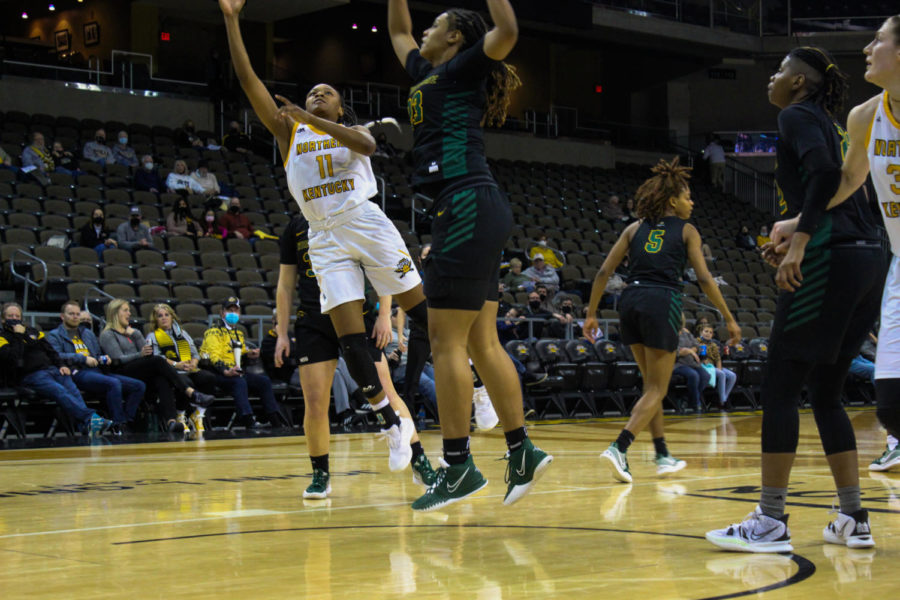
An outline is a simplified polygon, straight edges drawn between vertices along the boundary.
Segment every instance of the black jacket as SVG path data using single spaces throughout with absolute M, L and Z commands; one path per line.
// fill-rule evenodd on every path
M 290 383 L 291 376 L 297 367 L 296 349 L 295 338 L 290 334 L 290 354 L 281 367 L 279 368 L 275 366 L 275 350 L 277 339 L 277 335 L 274 330 L 269 330 L 261 342 L 260 351 L 260 357 L 264 369 L 269 378 L 275 381 L 280 381 L 286 383 Z
M 6 382 L 11 385 L 18 385 L 25 376 L 33 372 L 52 366 L 59 367 L 64 366 L 64 362 L 48 341 L 43 332 L 33 328 L 26 328 L 25 334 L 18 334 L 4 327 L 0 333 L 0 364 L 5 365 L 1 372 L 6 378 Z
M 104 225 L 99 235 L 95 231 L 93 223 L 87 223 L 81 228 L 80 233 L 81 246 L 92 248 L 105 243 L 110 236 Z

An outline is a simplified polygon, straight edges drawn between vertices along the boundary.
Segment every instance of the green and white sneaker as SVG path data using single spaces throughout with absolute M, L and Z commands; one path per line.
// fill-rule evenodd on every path
M 617 442 L 613 442 L 601 455 L 601 459 L 606 462 L 612 476 L 617 480 L 626 483 L 632 483 L 632 476 L 630 472 L 626 455 L 618 449 Z
M 428 489 L 425 494 L 413 502 L 412 506 L 413 510 L 426 512 L 438 509 L 463 499 L 478 492 L 486 486 L 488 482 L 474 464 L 473 460 L 470 455 L 464 463 L 456 465 L 450 465 L 440 458 L 441 467 L 437 470 L 434 483 Z
M 553 460 L 553 456 L 534 446 L 530 439 L 526 438 L 521 447 L 512 453 L 507 452 L 504 458 L 508 461 L 505 480 L 508 485 L 508 489 L 503 501 L 503 505 L 511 505 L 526 495 L 536 483 Z
M 655 462 L 657 466 L 657 475 L 662 476 L 679 471 L 686 467 L 686 461 L 678 459 L 669 454 L 665 455 L 657 454 L 655 458 Z
M 895 466 L 900 465 L 900 444 L 892 450 L 888 447 L 881 456 L 873 461 L 869 466 L 869 471 L 886 471 Z
M 413 474 L 413 482 L 418 485 L 429 487 L 434 484 L 436 477 L 436 472 L 432 467 L 426 455 L 422 454 L 416 460 L 412 461 L 411 466 Z
M 330 479 L 330 474 L 320 469 L 314 469 L 312 482 L 303 493 L 303 498 L 308 499 L 326 499 L 331 492 Z

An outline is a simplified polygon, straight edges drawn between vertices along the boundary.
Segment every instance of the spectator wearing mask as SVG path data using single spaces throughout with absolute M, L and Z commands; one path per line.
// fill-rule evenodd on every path
M 770 242 L 771 240 L 769 236 L 767 226 L 763 225 L 760 227 L 760 231 L 756 238 L 756 243 L 757 247 L 761 247 L 765 244 Z
M 108 248 L 113 248 L 117 247 L 117 242 L 111 236 L 106 228 L 104 212 L 101 208 L 97 208 L 92 211 L 91 221 L 83 226 L 80 231 L 80 241 L 82 246 L 92 248 L 97 252 L 98 258 L 102 263 L 103 260 L 103 252 Z
M 149 191 L 155 193 L 165 190 L 166 186 L 156 170 L 152 156 L 148 155 L 141 156 L 141 168 L 134 173 L 134 184 L 135 190 L 142 191 Z
M 22 321 L 22 309 L 16 302 L 3 304 L 0 313 L 0 360 L 5 365 L 4 374 L 10 385 L 25 387 L 56 402 L 71 419 L 86 433 L 93 437 L 106 433 L 112 426 L 114 422 L 103 418 L 87 407 L 71 376 L 71 371 L 51 345 L 42 331 L 26 327 Z
M 199 229 L 194 219 L 186 199 L 182 197 L 178 197 L 166 219 L 166 233 L 170 236 L 184 236 L 197 237 Z
M 129 221 L 124 222 L 119 225 L 116 231 L 119 247 L 133 252 L 137 250 L 154 248 L 149 227 L 142 222 L 140 208 L 137 206 L 132 206 L 130 210 L 130 216 Z
M 572 299 L 568 296 L 563 296 L 559 301 L 555 311 L 552 314 L 552 319 L 549 325 L 549 336 L 559 338 L 566 338 L 569 326 L 573 326 L 573 334 L 575 338 L 580 337 L 580 329 L 577 324 L 577 317 L 575 307 Z
M 124 131 L 119 131 L 117 141 L 112 147 L 112 158 L 115 164 L 131 167 L 137 167 L 139 163 L 135 150 L 128 145 L 128 134 Z
M 98 339 L 90 328 L 81 324 L 81 311 L 77 302 L 69 300 L 61 308 L 61 324 L 47 335 L 48 341 L 61 358 L 69 365 L 72 371 L 72 380 L 80 391 L 99 396 L 104 398 L 110 415 L 119 433 L 125 432 L 133 421 L 146 390 L 145 384 L 139 380 L 122 375 L 109 373 L 110 357 L 102 353 Z
M 220 216 L 218 220 L 218 225 L 227 232 L 225 237 L 234 237 L 242 239 L 251 239 L 253 235 L 253 230 L 252 223 L 246 215 L 241 214 L 241 206 L 239 197 L 232 197 L 229 202 L 228 212 Z
M 227 232 L 223 228 L 218 225 L 215 210 L 210 208 L 205 211 L 202 222 L 201 221 L 199 237 L 213 237 L 221 239 L 225 237 Z
M 546 264 L 545 258 L 542 253 L 535 253 L 532 257 L 532 266 L 522 272 L 526 276 L 536 285 L 543 284 L 549 292 L 555 293 L 559 288 L 559 277 L 555 270 Z
M 170 193 L 177 193 L 183 195 L 190 195 L 196 193 L 202 193 L 203 189 L 193 180 L 188 172 L 187 166 L 184 160 L 179 159 L 175 161 L 173 171 L 168 174 L 166 181 L 166 187 Z
M 255 419 L 249 400 L 249 395 L 251 391 L 261 398 L 268 421 L 272 426 L 280 426 L 283 421 L 280 415 L 280 409 L 274 397 L 271 381 L 268 376 L 244 371 L 242 365 L 246 359 L 257 359 L 261 353 L 259 349 L 247 349 L 243 332 L 236 327 L 240 320 L 241 309 L 239 300 L 235 297 L 228 297 L 220 311 L 221 323 L 205 331 L 200 354 L 209 356 L 210 367 L 215 374 L 217 385 L 234 399 L 238 414 L 237 423 L 249 429 L 254 429 L 264 426 Z
M 22 167 L 22 171 L 30 175 L 44 185 L 50 184 L 49 173 L 55 172 L 55 164 L 52 154 L 45 146 L 45 139 L 42 133 L 35 131 L 32 135 L 32 142 L 29 146 L 25 148 L 21 156 Z
M 60 141 L 55 141 L 53 145 L 51 153 L 55 166 L 55 172 L 67 174 L 76 177 L 82 173 L 78 168 L 77 162 L 73 153 L 65 149 L 63 145 Z
M 191 174 L 191 178 L 195 184 L 194 189 L 199 189 L 199 192 L 207 196 L 218 196 L 221 192 L 219 184 L 215 175 L 208 170 L 208 160 L 199 160 L 197 170 Z
M 182 148 L 195 148 L 203 146 L 203 141 L 197 134 L 193 120 L 187 119 L 175 133 L 175 138 L 176 144 Z
M 741 249 L 750 250 L 754 250 L 756 247 L 756 240 L 749 232 L 748 226 L 742 226 L 735 238 L 736 245 Z
M 532 322 L 532 332 L 530 336 L 528 323 L 521 323 L 518 333 L 519 339 L 525 339 L 531 337 L 536 338 L 541 338 L 547 319 L 552 318 L 552 313 L 544 308 L 544 303 L 540 296 L 536 291 L 531 291 L 528 296 L 528 304 L 522 316 Z
M 106 145 L 106 134 L 103 128 L 96 130 L 94 139 L 85 143 L 83 150 L 83 157 L 87 160 L 103 165 L 114 162 L 114 158 L 113 151 L 110 147 Z
M 251 140 L 242 130 L 238 121 L 231 121 L 229 125 L 229 131 L 223 138 L 223 145 L 231 152 L 247 153 L 251 151 Z

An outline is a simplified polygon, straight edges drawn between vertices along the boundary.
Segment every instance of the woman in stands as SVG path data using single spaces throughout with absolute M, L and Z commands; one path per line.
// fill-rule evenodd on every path
M 407 102 L 414 135 L 414 186 L 435 200 L 432 249 L 424 263 L 429 325 L 446 466 L 439 470 L 437 483 L 412 505 L 414 510 L 433 510 L 475 493 L 488 483 L 475 466 L 469 453 L 469 428 L 473 382 L 468 360 L 470 355 L 499 413 L 508 446 L 508 488 L 503 504 L 511 504 L 525 495 L 553 459 L 530 442 L 525 431 L 521 389 L 514 366 L 498 340 L 497 326 L 499 266 L 502 250 L 512 228 L 512 215 L 506 196 L 499 189 L 486 162 L 483 138 L 483 125 L 501 125 L 506 118 L 511 93 L 520 83 L 513 68 L 502 62 L 517 42 L 518 26 L 509 0 L 487 0 L 487 5 L 494 24 L 490 30 L 478 12 L 453 8 L 439 15 L 423 35 L 421 49 L 415 38 L 406 0 L 388 0 L 388 28 L 395 53 L 414 81 Z
M 766 374 L 762 389 L 762 487 L 759 505 L 743 522 L 705 534 L 709 542 L 728 550 L 755 552 L 791 552 L 792 545 L 784 509 L 791 469 L 799 439 L 799 399 L 805 384 L 839 499 L 841 513 L 824 531 L 825 541 L 856 547 L 874 547 L 866 512 L 861 506 L 857 455 L 854 431 L 841 403 L 842 390 L 851 362 L 857 355 L 878 314 L 885 264 L 876 225 L 863 190 L 858 190 L 845 202 L 827 212 L 828 203 L 839 189 L 847 134 L 837 123 L 847 91 L 847 78 L 826 51 L 812 46 L 792 49 L 768 83 L 769 102 L 779 107 L 776 181 L 782 200 L 782 215 L 793 217 L 799 215 L 789 249 L 778 267 L 776 282 L 781 289 L 770 339 Z M 865 140 L 869 119 L 856 139 Z M 878 34 L 889 38 L 890 32 L 884 29 Z
M 303 498 L 324 499 L 331 492 L 329 458 L 330 432 L 329 410 L 331 388 L 340 350 L 339 340 L 331 321 L 320 309 L 320 289 L 310 260 L 308 223 L 302 215 L 295 215 L 280 237 L 280 266 L 276 298 L 276 333 L 279 338 L 287 338 L 295 285 L 300 305 L 295 324 L 296 353 L 295 364 L 299 364 L 299 375 L 306 408 L 304 415 L 304 429 L 314 478 L 303 494 Z M 365 317 L 366 330 L 371 333 L 367 346 L 369 355 L 376 365 L 380 382 L 393 409 L 403 418 L 411 420 L 409 410 L 394 388 L 383 349 L 390 338 L 390 319 L 391 297 L 381 297 L 379 301 L 377 320 L 372 318 L 372 310 L 366 310 Z M 415 432 L 410 440 L 411 460 L 414 483 L 432 485 L 435 474 Z M 276 368 L 282 367 L 286 356 L 276 348 L 274 360 Z M 390 464 L 391 471 L 406 465 Z
M 215 398 L 185 384 L 179 377 L 175 368 L 162 355 L 153 355 L 153 346 L 146 341 L 141 333 L 130 325 L 131 309 L 127 300 L 116 299 L 109 302 L 105 309 L 106 325 L 99 337 L 101 348 L 112 359 L 112 372 L 142 380 L 147 385 L 147 398 L 151 397 L 155 394 L 159 401 L 159 411 L 168 431 L 176 434 L 185 432 L 184 424 L 177 420 L 177 406 L 185 406 L 189 403 L 199 407 L 208 407 Z
M 662 402 L 667 392 L 675 361 L 682 321 L 681 305 L 683 274 L 686 260 L 694 268 L 700 286 L 725 319 L 733 344 L 740 340 L 740 330 L 706 265 L 701 249 L 702 241 L 697 229 L 687 221 L 693 209 L 688 182 L 690 168 L 680 166 L 677 157 L 670 162 L 662 160 L 652 170 L 653 176 L 642 184 L 636 192 L 638 220 L 625 228 L 594 278 L 583 331 L 593 340 L 599 330 L 596 313 L 608 280 L 626 256 L 629 260 L 628 285 L 622 293 L 619 305 L 621 341 L 631 348 L 643 377 L 643 394 L 633 408 L 628 422 L 617 438 L 601 456 L 607 463 L 613 478 L 631 484 L 632 478 L 626 454 L 635 437 L 646 427 L 650 427 L 656 452 L 657 474 L 662 475 L 683 469 L 686 463 L 671 456 L 664 440 Z
M 192 338 L 181 326 L 181 321 L 173 308 L 167 304 L 157 304 L 153 309 L 150 320 L 153 330 L 146 338 L 146 343 L 151 345 L 154 356 L 162 356 L 170 366 L 174 368 L 184 382 L 208 393 L 215 391 L 216 379 L 211 371 L 199 368 L 200 355 Z M 205 430 L 204 424 L 205 406 L 197 406 L 191 415 L 189 424 L 184 410 L 177 410 L 176 420 L 187 430 L 191 427 L 199 434 Z
M 412 459 L 410 444 L 415 428 L 412 419 L 398 417 L 382 389 L 376 368 L 367 348 L 367 335 L 363 317 L 364 277 L 368 277 L 379 296 L 392 296 L 422 326 L 427 317 L 421 281 L 397 229 L 378 207 L 368 200 L 378 191 L 369 158 L 377 145 L 366 127 L 342 124 L 348 113 L 338 92 L 327 84 L 316 85 L 306 96 L 305 109 L 278 98 L 286 104 L 280 109 L 253 70 L 240 34 L 239 14 L 246 0 L 218 0 L 224 17 L 232 60 L 237 76 L 257 115 L 277 140 L 285 166 L 289 188 L 309 224 L 309 254 L 321 291 L 320 299 L 321 311 L 329 316 L 338 337 L 343 356 L 353 377 L 387 426 L 386 433 L 393 455 L 391 464 L 402 470 Z M 289 339 L 279 335 L 275 355 L 282 355 L 289 351 Z

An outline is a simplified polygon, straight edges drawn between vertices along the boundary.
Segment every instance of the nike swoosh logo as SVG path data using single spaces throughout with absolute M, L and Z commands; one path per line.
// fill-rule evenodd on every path
M 521 468 L 517 468 L 516 471 L 517 475 L 522 476 L 524 476 L 525 472 L 525 468 L 526 458 L 525 452 L 523 452 L 521 466 Z
M 465 478 L 470 469 L 471 468 L 467 468 L 465 472 L 457 479 L 455 483 L 451 484 L 448 481 L 447 489 L 450 494 L 455 493 L 455 492 L 461 484 Z
M 439 217 L 443 215 L 446 211 L 446 209 L 444 209 L 442 210 L 437 212 L 437 216 Z
M 748 536 L 751 541 L 758 541 L 763 538 L 767 535 L 773 532 L 777 529 L 777 526 L 758 535 L 750 534 Z

